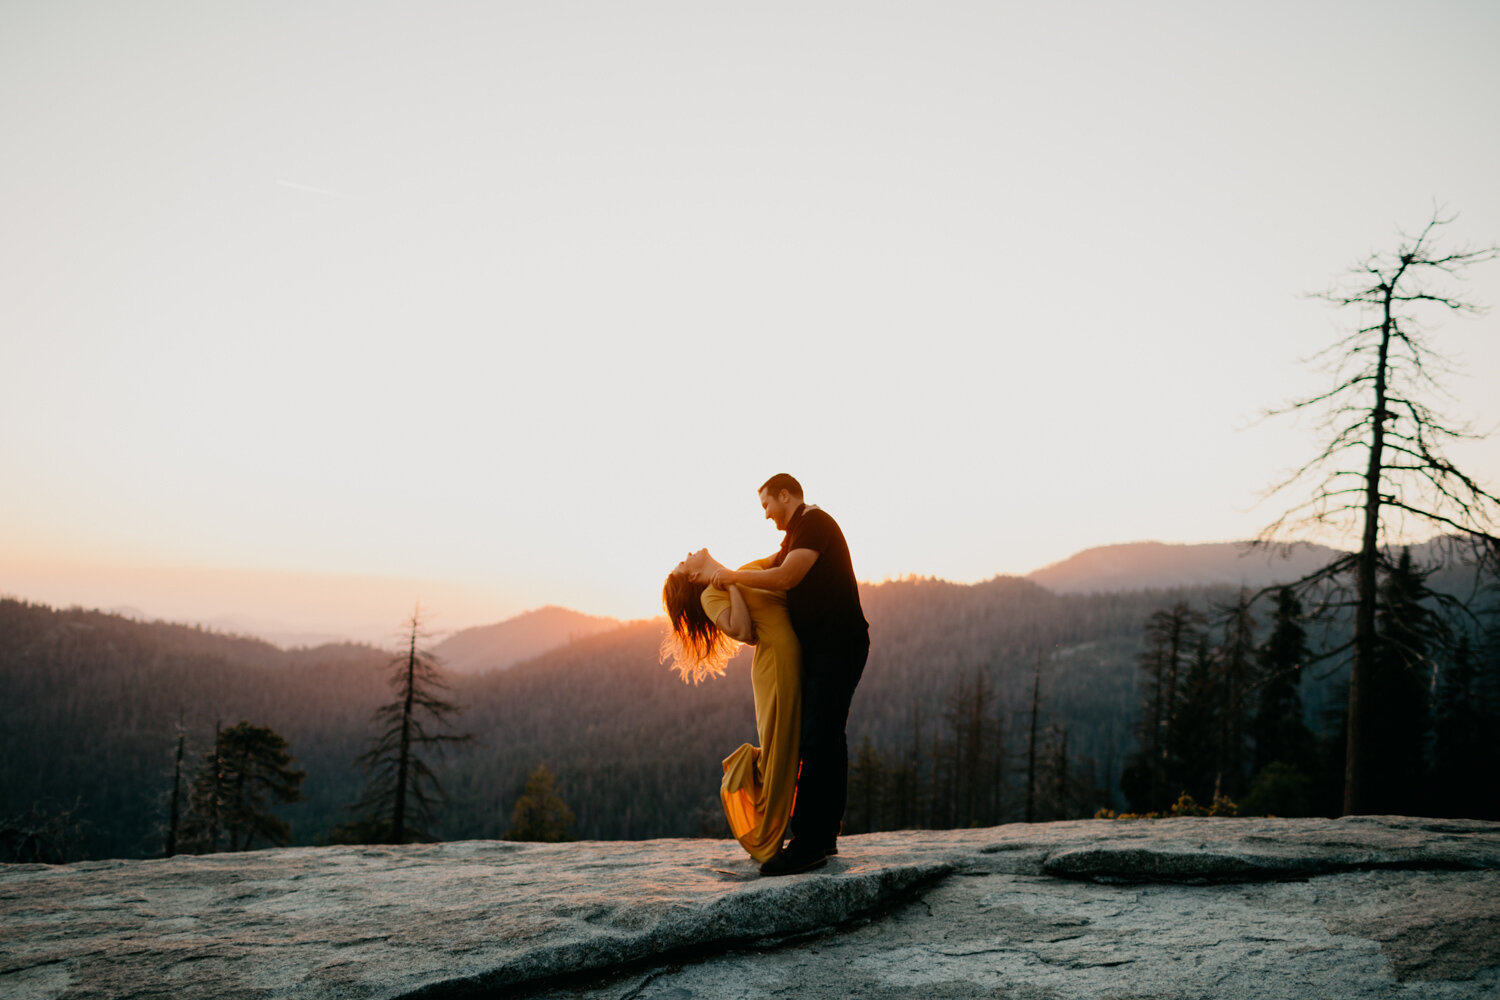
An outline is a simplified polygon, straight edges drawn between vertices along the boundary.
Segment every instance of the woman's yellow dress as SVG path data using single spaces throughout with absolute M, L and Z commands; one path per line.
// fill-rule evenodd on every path
M 733 835 L 754 859 L 764 862 L 778 853 L 794 807 L 799 763 L 800 692 L 800 646 L 787 614 L 784 592 L 742 588 L 757 638 L 751 666 L 759 747 L 745 744 L 724 759 L 721 798 Z M 730 607 L 730 597 L 724 589 L 708 587 L 701 602 L 712 621 Z M 742 569 L 764 569 L 762 563 L 751 563 Z

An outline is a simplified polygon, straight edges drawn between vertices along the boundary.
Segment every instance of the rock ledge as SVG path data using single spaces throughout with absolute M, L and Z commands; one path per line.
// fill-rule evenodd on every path
M 791 878 L 764 879 L 732 841 L 692 840 L 525 845 L 480 841 L 388 848 L 305 848 L 162 860 L 0 868 L 0 994 L 17 998 L 157 996 L 370 998 L 487 996 L 523 988 L 540 998 L 560 976 L 572 977 L 564 995 L 591 995 L 577 977 L 591 974 L 617 996 L 621 977 L 641 979 L 632 996 L 768 995 L 764 972 L 803 961 L 800 995 L 847 995 L 864 989 L 891 996 L 968 996 L 1024 986 L 1039 996 L 1108 996 L 1104 971 L 1125 965 L 1166 975 L 1158 994 L 1279 995 L 1243 954 L 1211 983 L 1176 965 L 1198 948 L 1197 968 L 1246 935 L 1288 968 L 1306 968 L 1306 986 L 1372 997 L 1400 982 L 1412 996 L 1468 996 L 1500 986 L 1500 823 L 1361 816 L 1342 820 L 1194 819 L 1068 822 L 961 831 L 912 831 L 845 838 L 827 868 Z M 1204 910 L 1238 913 L 1235 932 L 1203 919 Z M 784 945 L 789 937 L 842 927 L 818 942 Z M 1238 975 L 1260 992 L 1234 993 L 1224 980 Z M 828 951 L 848 952 L 837 971 L 825 960 Z M 754 975 L 734 964 L 758 958 Z

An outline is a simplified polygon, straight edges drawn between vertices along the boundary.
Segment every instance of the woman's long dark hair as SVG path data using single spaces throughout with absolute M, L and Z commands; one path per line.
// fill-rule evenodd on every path
M 668 575 L 662 591 L 662 601 L 669 620 L 670 630 L 662 641 L 661 658 L 664 662 L 670 657 L 684 682 L 698 683 L 710 676 L 723 676 L 725 665 L 738 645 L 710 619 L 702 604 L 702 596 L 708 584 L 693 582 L 686 573 L 674 573 Z

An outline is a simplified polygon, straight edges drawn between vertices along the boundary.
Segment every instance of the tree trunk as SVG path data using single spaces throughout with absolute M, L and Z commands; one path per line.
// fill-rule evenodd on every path
M 1027 793 L 1025 809 L 1025 821 L 1029 823 L 1034 822 L 1035 808 L 1036 732 L 1039 708 L 1039 687 L 1042 657 L 1038 652 L 1034 672 L 1033 694 L 1030 719 L 1028 753 L 1027 782 Z
M 179 722 L 179 738 L 176 751 L 173 788 L 170 802 L 169 825 L 164 857 L 175 857 L 179 824 L 179 808 L 182 764 L 186 734 L 181 730 Z
M 1063 726 L 1060 736 L 1060 744 L 1058 756 L 1058 797 L 1056 818 L 1064 820 L 1070 818 L 1069 799 L 1068 749 L 1067 751 L 1068 733 L 1067 728 Z
M 247 831 L 245 842 L 241 845 L 240 838 L 241 823 L 247 816 L 244 787 L 246 778 L 245 771 L 249 763 L 243 756 L 239 762 L 235 793 L 235 806 L 231 813 L 232 819 L 229 829 L 229 842 L 231 852 L 237 852 L 247 848 L 250 836 Z
M 416 652 L 416 625 L 414 620 L 410 641 L 399 753 L 391 836 L 391 843 L 401 845 L 405 839 L 405 810 L 410 748 L 410 731 L 414 701 Z
M 1181 653 L 1182 635 L 1185 623 L 1187 606 L 1180 603 L 1172 609 L 1171 629 L 1168 651 L 1168 674 L 1163 711 L 1165 731 L 1162 743 L 1161 758 L 1161 771 L 1164 783 L 1162 791 L 1168 795 L 1173 795 L 1175 790 L 1165 783 L 1171 776 L 1171 763 L 1177 752 L 1176 739 L 1176 710 L 1179 664 Z
M 213 797 L 210 822 L 209 853 L 217 853 L 221 821 L 221 810 L 223 799 L 223 779 L 224 775 L 221 738 L 222 720 L 216 720 L 214 750 L 214 774 Z
M 1360 814 L 1368 808 L 1368 783 L 1372 778 L 1367 769 L 1370 739 L 1370 685 L 1376 642 L 1377 568 L 1385 424 L 1389 347 L 1393 327 L 1392 298 L 1405 264 L 1383 288 L 1383 314 L 1374 385 L 1375 403 L 1372 414 L 1371 442 L 1365 479 L 1364 519 L 1361 546 L 1356 565 L 1356 606 L 1353 653 L 1349 686 L 1343 815 Z

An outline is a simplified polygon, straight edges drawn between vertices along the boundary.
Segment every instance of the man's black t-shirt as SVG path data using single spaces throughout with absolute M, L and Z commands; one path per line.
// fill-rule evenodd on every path
M 867 640 L 868 624 L 863 614 L 849 550 L 841 530 L 832 517 L 820 509 L 803 504 L 792 515 L 781 547 L 771 565 L 780 565 L 788 553 L 796 549 L 808 549 L 818 553 L 818 558 L 801 582 L 787 592 L 788 613 L 793 627 L 804 647 Z

